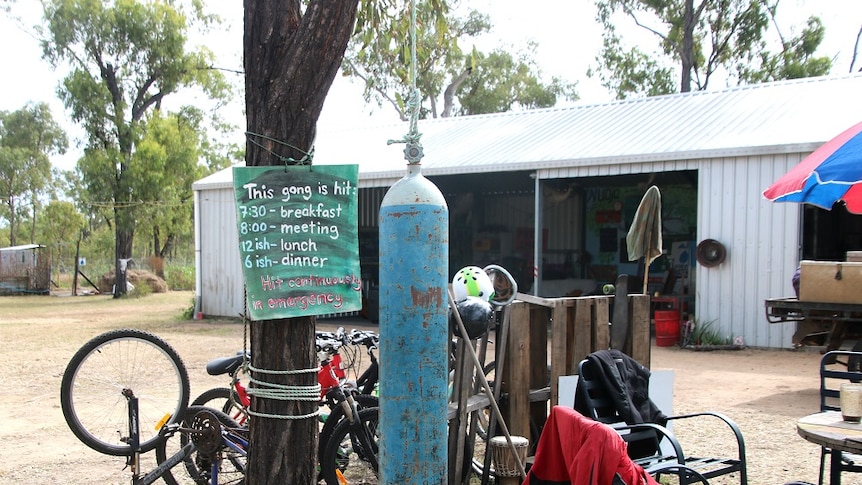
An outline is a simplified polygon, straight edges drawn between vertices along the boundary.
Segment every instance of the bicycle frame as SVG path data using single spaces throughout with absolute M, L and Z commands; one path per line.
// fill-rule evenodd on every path
M 244 456 L 247 454 L 248 444 L 248 440 L 244 438 L 237 433 L 223 427 L 222 428 L 221 433 L 223 442 L 226 446 L 234 451 L 239 453 Z M 217 484 L 220 471 L 220 460 L 213 460 L 211 471 L 211 484 Z
M 134 451 L 127 459 L 127 464 L 132 472 L 132 485 L 151 485 L 161 478 L 167 472 L 190 456 L 197 449 L 192 439 L 176 453 L 142 476 L 140 466 L 140 448 L 139 444 L 140 426 L 138 415 L 138 399 L 131 389 L 123 389 L 122 394 L 127 399 L 129 420 L 129 435 L 126 440 Z M 243 456 L 247 455 L 248 441 L 239 434 L 222 426 L 220 431 L 222 444 Z M 159 433 L 166 439 L 177 432 L 192 431 L 182 429 L 179 424 L 171 424 L 162 427 Z M 218 476 L 220 472 L 221 459 L 216 459 L 212 462 L 210 483 L 214 485 L 218 483 Z
M 138 399 L 131 389 L 123 389 L 122 394 L 127 399 L 129 420 L 129 435 L 126 440 L 131 447 L 133 451 L 126 461 L 132 472 L 132 485 L 150 485 L 162 477 L 168 471 L 188 457 L 194 451 L 195 447 L 191 441 L 175 454 L 144 475 L 140 477 L 140 425 L 138 417 Z M 170 425 L 162 428 L 161 434 L 167 437 L 174 433 L 178 429 L 178 425 Z

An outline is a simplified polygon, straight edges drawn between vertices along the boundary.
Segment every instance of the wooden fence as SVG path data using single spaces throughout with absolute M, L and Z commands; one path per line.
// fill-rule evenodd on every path
M 551 299 L 522 297 L 521 301 L 514 302 L 502 376 L 503 391 L 508 397 L 502 412 L 512 435 L 530 437 L 530 420 L 541 426 L 547 417 L 550 407 L 557 404 L 559 399 L 559 376 L 576 375 L 578 363 L 592 352 L 610 348 L 610 306 L 613 300 L 612 296 L 594 296 Z M 628 331 L 625 346 L 621 350 L 645 366 L 650 367 L 650 326 L 649 297 L 644 295 L 629 295 L 626 303 L 629 307 Z
M 544 425 L 551 407 L 559 401 L 559 376 L 576 375 L 578 362 L 594 351 L 610 348 L 610 311 L 614 296 L 569 297 L 548 299 L 519 294 L 517 299 L 507 309 L 509 316 L 508 333 L 504 336 L 498 332 L 495 337 L 497 370 L 494 382 L 502 382 L 502 392 L 505 398 L 500 401 L 501 414 L 510 435 L 529 437 L 531 455 L 536 443 L 536 431 Z M 650 367 L 650 298 L 646 295 L 628 295 L 627 336 L 622 351 L 644 365 Z M 472 411 L 490 408 L 490 398 L 464 384 L 467 380 L 461 379 L 462 389 L 473 394 L 450 404 L 450 429 L 466 430 L 466 419 Z M 460 432 L 450 437 L 450 483 L 456 483 L 462 466 L 469 466 L 469 460 L 460 453 L 463 448 L 456 437 L 464 435 Z M 464 365 L 471 368 L 472 361 Z

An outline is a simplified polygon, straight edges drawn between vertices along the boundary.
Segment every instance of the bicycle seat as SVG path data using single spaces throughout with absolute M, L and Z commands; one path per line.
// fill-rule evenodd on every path
M 209 375 L 233 374 L 241 365 L 244 357 L 241 351 L 237 355 L 228 357 L 222 357 L 214 359 L 208 362 L 206 366 L 206 370 Z

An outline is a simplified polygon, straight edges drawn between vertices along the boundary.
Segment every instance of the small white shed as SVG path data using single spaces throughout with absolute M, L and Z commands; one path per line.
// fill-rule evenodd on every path
M 773 204 L 760 195 L 771 183 L 823 143 L 862 119 L 862 75 L 849 75 L 767 83 L 717 91 L 697 92 L 597 104 L 582 103 L 570 107 L 420 121 L 424 154 L 421 171 L 433 180 L 434 176 L 486 173 L 490 184 L 501 174 L 528 171 L 535 182 L 535 194 L 541 194 L 542 184 L 558 179 L 690 171 L 696 172 L 697 240 L 714 239 L 727 246 L 727 259 L 716 267 L 696 266 L 696 317 L 701 321 L 715 321 L 722 334 L 742 337 L 749 346 L 788 348 L 796 326 L 792 324 L 768 324 L 764 314 L 764 299 L 791 295 L 790 279 L 800 259 L 802 209 L 796 204 Z M 235 316 L 242 311 L 242 282 L 230 168 L 194 182 L 199 312 L 209 315 Z M 406 123 L 319 133 L 314 164 L 358 163 L 361 188 L 388 187 L 404 174 L 403 145 L 387 145 L 387 140 L 400 138 L 408 130 Z M 377 219 L 374 207 L 361 218 Z M 534 205 L 541 214 L 540 196 Z M 380 201 L 370 196 L 365 205 Z
M 50 258 L 45 246 L 37 244 L 20 245 L 0 248 L 0 294 L 50 294 Z

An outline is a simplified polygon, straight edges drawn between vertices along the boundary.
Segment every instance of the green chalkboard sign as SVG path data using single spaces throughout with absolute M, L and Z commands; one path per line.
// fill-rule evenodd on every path
M 248 316 L 252 321 L 357 311 L 361 309 L 361 283 L 359 262 L 357 213 L 358 201 L 358 165 L 334 165 L 307 167 L 235 167 L 233 171 L 238 217 L 239 246 L 246 287 Z

